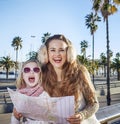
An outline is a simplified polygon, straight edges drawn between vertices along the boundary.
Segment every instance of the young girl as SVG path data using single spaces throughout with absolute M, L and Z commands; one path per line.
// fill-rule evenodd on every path
M 42 64 L 42 78 L 44 90 L 52 97 L 67 96 L 74 95 L 75 97 L 75 114 L 67 118 L 67 121 L 71 124 L 100 124 L 97 119 L 96 120 L 95 114 L 99 107 L 99 104 L 97 98 L 95 94 L 95 90 L 91 81 L 90 76 L 87 69 L 83 65 L 79 64 L 77 60 L 76 59 L 76 55 L 72 44 L 64 35 L 56 34 L 47 39 L 48 40 L 44 43 L 46 44 L 42 46 L 41 47 L 38 53 L 38 57 L 40 61 Z
M 21 73 L 18 78 L 17 81 L 17 85 L 16 83 L 17 89 L 17 91 L 28 96 L 32 96 L 37 97 L 42 93 L 43 93 L 43 87 L 41 85 L 41 71 L 40 66 L 38 61 L 34 59 L 30 59 L 32 60 L 29 60 L 24 63 L 23 64 L 22 68 Z M 26 124 L 31 123 L 33 124 L 33 122 L 37 122 L 38 121 L 34 121 L 28 118 L 22 117 L 22 114 L 20 113 L 18 114 L 19 118 L 21 115 L 22 119 L 20 120 L 15 118 L 18 118 L 16 117 L 12 114 L 11 120 L 11 124 L 20 124 L 21 120 L 22 122 L 22 124 Z M 16 109 L 13 109 L 13 113 L 17 113 Z

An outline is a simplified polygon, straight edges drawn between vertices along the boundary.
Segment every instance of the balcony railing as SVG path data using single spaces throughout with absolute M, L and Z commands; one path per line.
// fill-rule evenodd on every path
M 100 122 L 102 124 L 120 124 L 120 103 L 116 104 L 104 107 L 100 108 L 96 114 L 97 118 Z

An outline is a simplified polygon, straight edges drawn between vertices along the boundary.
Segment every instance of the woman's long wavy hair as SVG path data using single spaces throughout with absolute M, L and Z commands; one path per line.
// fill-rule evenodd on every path
M 87 67 L 85 67 L 77 62 L 76 57 L 74 54 L 75 53 L 73 49 L 72 49 L 72 53 L 67 51 L 67 56 L 67 60 L 63 67 L 62 74 L 62 81 L 57 81 L 57 75 L 53 67 L 49 61 L 48 60 L 48 54 L 47 50 L 45 53 L 45 49 L 48 50 L 49 43 L 53 40 L 61 40 L 61 42 L 65 42 L 68 46 L 68 50 L 70 45 L 71 48 L 73 48 L 73 47 L 70 41 L 65 38 L 65 36 L 61 35 L 55 35 L 51 37 L 45 42 L 44 52 L 42 53 L 42 48 L 44 47 L 40 48 L 40 49 L 38 53 L 38 58 L 42 64 L 42 76 L 43 86 L 45 90 L 46 91 L 48 92 L 50 96 L 67 96 L 74 95 L 75 97 L 76 102 L 81 92 L 82 92 L 84 96 L 85 93 L 87 97 L 86 99 L 92 103 L 94 102 L 94 90 L 93 86 L 91 82 L 90 76 L 86 68 Z M 40 60 L 40 59 L 44 59 L 45 61 Z M 39 55 L 42 54 L 43 54 L 44 55 Z M 45 60 L 44 58 L 45 55 Z M 43 57 L 40 57 L 41 56 Z

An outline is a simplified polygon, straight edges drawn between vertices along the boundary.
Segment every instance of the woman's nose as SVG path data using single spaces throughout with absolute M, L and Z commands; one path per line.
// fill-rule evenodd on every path
M 56 51 L 55 54 L 58 55 L 60 54 L 60 51 Z

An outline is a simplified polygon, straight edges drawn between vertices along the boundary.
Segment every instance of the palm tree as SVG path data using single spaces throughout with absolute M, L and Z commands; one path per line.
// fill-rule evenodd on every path
M 112 70 L 111 65 L 112 61 L 111 58 L 113 57 L 113 53 L 110 49 L 109 52 L 109 56 L 110 68 L 110 77 L 111 75 L 111 68 Z
M 107 61 L 107 56 L 106 58 L 105 53 L 101 53 L 100 56 L 100 60 L 99 64 L 103 66 L 104 72 L 104 77 L 106 77 L 106 67 L 105 69 Z
M 77 55 L 77 58 L 79 62 L 87 67 L 88 63 L 88 59 L 90 58 L 86 58 L 82 55 Z
M 22 42 L 23 42 L 21 38 L 18 36 L 19 37 L 15 37 L 12 42 L 11 46 L 15 48 L 14 49 L 16 52 L 16 58 L 15 71 L 15 79 L 17 75 L 17 70 L 18 56 L 18 50 L 22 48 Z
M 95 24 L 97 21 L 101 21 L 101 19 L 97 14 L 93 14 L 93 12 L 92 12 L 86 16 L 85 17 L 85 22 L 88 29 L 89 27 L 90 31 L 90 32 L 92 36 L 92 65 L 94 65 L 94 34 L 98 28 L 99 27 Z M 93 69 L 93 76 L 92 74 L 93 78 L 93 85 L 94 83 L 94 66 Z
M 97 75 L 98 75 L 99 65 L 99 61 L 100 60 L 96 59 L 95 58 L 93 67 L 94 69 L 92 70 L 95 70 Z
M 77 58 L 79 62 L 86 66 L 90 73 L 91 74 L 93 74 L 93 70 L 91 64 L 92 66 L 92 63 L 90 59 L 90 55 L 86 56 L 86 50 L 88 47 L 88 41 L 84 40 L 80 42 L 81 52 L 82 55 L 78 55 Z
M 8 79 L 9 70 L 13 67 L 14 67 L 15 62 L 11 60 L 12 59 L 8 56 L 4 57 L 2 57 L 0 61 L 0 67 L 3 67 L 3 69 L 6 69 L 6 79 Z
M 100 11 L 104 20 L 106 23 L 106 34 L 107 48 L 107 105 L 110 105 L 111 103 L 110 88 L 110 68 L 109 70 L 110 66 L 110 62 L 109 49 L 109 41 L 110 43 L 109 38 L 109 23 L 108 19 L 109 15 L 110 15 L 116 12 L 117 10 L 117 8 L 115 4 L 116 4 L 120 3 L 120 1 L 118 0 L 93 0 L 93 8 L 96 12 Z
M 117 73 L 117 79 L 120 80 L 120 53 L 118 53 L 120 52 L 116 53 L 116 58 L 113 59 L 112 68 L 116 69 Z
M 80 42 L 81 52 L 83 55 L 85 59 L 86 57 L 86 48 L 88 48 L 88 42 L 85 40 L 84 40 Z
M 51 33 L 47 33 L 49 32 L 42 34 L 45 36 L 43 36 L 41 41 L 43 42 L 41 43 L 45 43 L 48 38 L 50 37 Z
M 107 62 L 107 58 L 105 53 L 101 53 L 100 55 L 100 59 L 99 63 L 100 67 L 102 64 L 104 71 L 104 77 L 106 77 L 106 70 Z M 114 53 L 110 50 L 109 49 L 109 54 L 110 60 L 112 58 L 113 54 Z M 111 61 L 110 62 L 111 64 Z
M 77 55 L 77 59 L 81 64 L 85 65 L 88 70 L 90 74 L 93 74 L 93 67 L 95 71 L 96 69 L 96 73 L 98 70 L 98 61 L 96 60 L 94 61 L 94 65 L 92 65 L 92 62 L 89 57 L 91 56 L 87 56 L 85 59 L 84 55 Z M 94 86 L 95 88 L 95 85 Z
M 37 52 L 33 51 L 31 51 L 27 54 L 28 58 L 29 59 L 37 59 Z

